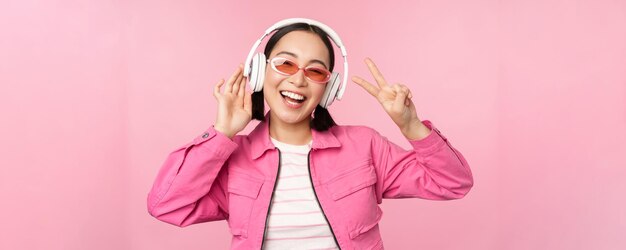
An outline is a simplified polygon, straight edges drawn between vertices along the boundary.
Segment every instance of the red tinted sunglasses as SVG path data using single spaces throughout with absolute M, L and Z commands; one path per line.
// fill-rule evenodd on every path
M 278 73 L 283 75 L 290 76 L 295 74 L 301 69 L 303 69 L 305 77 L 315 83 L 323 84 L 327 83 L 331 76 L 331 72 L 321 67 L 315 66 L 301 67 L 294 62 L 288 59 L 280 57 L 275 57 L 270 60 L 266 61 L 270 63 L 272 69 Z

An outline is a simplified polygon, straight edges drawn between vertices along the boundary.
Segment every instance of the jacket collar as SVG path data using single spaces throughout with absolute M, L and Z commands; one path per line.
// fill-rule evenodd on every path
M 251 152 L 253 159 L 259 158 L 262 154 L 268 150 L 276 148 L 271 141 L 269 131 L 269 120 L 270 112 L 268 111 L 265 115 L 264 120 L 259 123 L 255 128 L 248 136 L 251 142 Z M 312 142 L 311 149 L 322 149 L 327 148 L 340 147 L 341 144 L 334 134 L 329 130 L 321 132 L 321 131 L 312 130 Z

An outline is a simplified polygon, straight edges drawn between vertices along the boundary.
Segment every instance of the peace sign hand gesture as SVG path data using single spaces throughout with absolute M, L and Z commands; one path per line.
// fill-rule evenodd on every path
M 410 140 L 418 140 L 427 136 L 431 132 L 420 120 L 417 115 L 414 103 L 411 101 L 412 95 L 409 89 L 404 84 L 398 84 L 388 85 L 386 81 L 372 60 L 366 57 L 365 62 L 377 83 L 378 87 L 371 84 L 362 78 L 354 75 L 351 79 L 366 90 L 370 94 L 377 99 L 387 113 L 400 129 L 404 136 Z

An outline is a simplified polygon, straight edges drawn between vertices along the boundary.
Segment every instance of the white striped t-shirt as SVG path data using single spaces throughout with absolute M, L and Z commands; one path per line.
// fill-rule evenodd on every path
M 308 159 L 311 142 L 305 145 L 294 145 L 283 143 L 271 138 L 272 143 L 280 149 L 280 169 L 270 209 L 264 242 L 264 249 L 338 249 L 331 231 L 316 199 L 309 176 Z

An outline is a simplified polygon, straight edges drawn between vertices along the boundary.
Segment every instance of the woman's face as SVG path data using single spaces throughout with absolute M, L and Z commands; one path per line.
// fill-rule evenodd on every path
M 315 83 L 306 78 L 303 70 L 300 70 L 293 75 L 289 76 L 282 75 L 273 70 L 268 62 L 266 69 L 265 79 L 263 89 L 265 99 L 271 109 L 272 115 L 276 115 L 281 121 L 288 123 L 298 123 L 309 119 L 314 108 L 319 104 L 325 89 L 326 84 Z M 282 57 L 290 60 L 302 67 L 312 66 L 321 67 L 327 69 L 330 61 L 328 50 L 319 36 L 311 32 L 298 30 L 290 32 L 283 36 L 277 43 L 270 54 L 269 60 L 275 57 Z M 294 94 L 304 96 L 304 101 L 297 101 L 287 97 Z

